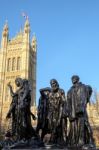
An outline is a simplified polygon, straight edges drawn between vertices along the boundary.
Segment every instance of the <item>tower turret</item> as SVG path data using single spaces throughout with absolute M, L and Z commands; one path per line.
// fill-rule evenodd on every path
M 23 51 L 25 51 L 21 54 L 23 55 L 22 58 L 23 56 L 25 61 L 22 65 L 22 69 L 25 70 L 26 70 L 25 77 L 23 78 L 28 78 L 29 66 L 29 58 L 30 44 L 30 24 L 28 18 L 27 18 L 25 22 L 24 28 L 24 32 L 23 43 Z M 24 64 L 25 64 L 25 65 L 24 66 Z
M 7 20 L 6 22 L 3 29 L 2 36 L 1 45 L 1 49 L 5 49 L 7 46 L 8 39 L 9 33 L 8 25 Z
M 35 34 L 32 39 L 31 45 L 33 56 L 33 72 L 32 70 L 33 74 L 32 72 L 33 82 L 33 93 L 34 97 L 33 106 L 36 106 L 36 73 L 37 59 L 37 40 Z

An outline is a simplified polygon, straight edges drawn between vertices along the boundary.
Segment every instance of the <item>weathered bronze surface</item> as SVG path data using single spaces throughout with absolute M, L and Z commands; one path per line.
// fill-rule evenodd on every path
M 90 97 L 92 93 L 92 89 L 91 86 L 87 85 L 84 84 L 79 81 L 79 76 L 75 75 L 71 77 L 73 85 L 72 86 L 67 93 L 67 97 L 66 98 L 64 90 L 60 88 L 58 81 L 55 79 L 50 80 L 50 87 L 40 89 L 40 95 L 38 107 L 38 111 L 37 116 L 38 116 L 37 125 L 36 129 L 33 128 L 31 122 L 31 115 L 34 120 L 37 118 L 32 113 L 30 110 L 31 98 L 31 90 L 29 85 L 29 81 L 25 79 L 17 78 L 15 81 L 16 85 L 19 89 L 15 92 L 14 93 L 12 87 L 9 82 L 8 86 L 12 97 L 12 101 L 6 118 L 8 119 L 11 118 L 12 120 L 12 126 L 11 131 L 8 131 L 5 136 L 5 140 L 0 143 L 1 147 L 6 148 L 15 149 L 13 148 L 22 149 L 29 149 L 33 148 L 38 149 L 54 149 L 77 150 L 94 150 L 96 149 L 94 141 L 93 136 L 92 130 L 89 123 L 88 118 L 86 107 L 90 100 Z

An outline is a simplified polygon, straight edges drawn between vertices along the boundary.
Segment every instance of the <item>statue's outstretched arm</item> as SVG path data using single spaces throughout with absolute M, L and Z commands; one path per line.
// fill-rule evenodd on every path
M 11 87 L 10 83 L 8 83 L 8 88 L 9 86 L 11 96 L 13 97 L 15 94 L 13 91 L 12 86 Z

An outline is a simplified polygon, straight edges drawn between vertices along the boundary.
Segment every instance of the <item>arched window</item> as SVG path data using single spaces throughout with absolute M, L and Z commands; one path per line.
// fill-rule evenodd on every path
M 7 63 L 7 71 L 10 71 L 11 69 L 11 58 L 8 58 Z
M 12 60 L 12 71 L 14 71 L 16 67 L 16 59 L 14 57 Z
M 20 70 L 21 66 L 21 58 L 19 56 L 17 59 L 17 70 Z

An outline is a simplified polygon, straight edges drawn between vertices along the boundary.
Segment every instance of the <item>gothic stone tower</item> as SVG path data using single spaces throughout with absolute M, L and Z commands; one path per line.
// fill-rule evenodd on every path
M 36 57 L 37 45 L 36 38 L 34 35 L 30 44 L 30 26 L 29 21 L 30 20 L 26 19 L 24 27 L 24 30 L 19 32 L 14 38 L 10 39 L 9 38 L 9 31 L 8 24 L 6 23 L 3 29 L 1 42 L 0 55 L 0 127 L 3 127 L 5 122 L 6 115 L 8 111 L 11 100 L 10 92 L 7 85 L 10 82 L 14 90 L 15 91 L 16 91 L 15 80 L 18 77 L 29 79 L 31 86 L 32 91 L 31 95 L 32 99 L 31 106 L 32 106 L 32 110 L 35 114 L 36 106 Z

